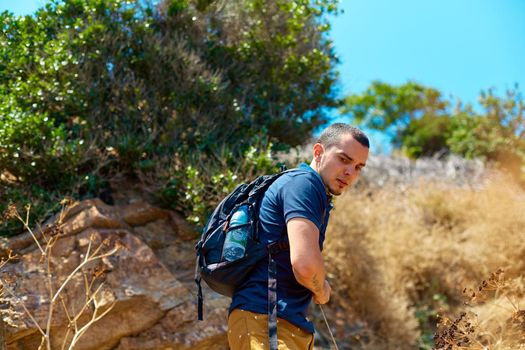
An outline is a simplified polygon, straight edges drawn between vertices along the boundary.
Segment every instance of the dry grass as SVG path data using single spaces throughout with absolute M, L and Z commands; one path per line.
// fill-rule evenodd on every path
M 373 193 L 362 190 L 348 193 L 336 200 L 327 236 L 325 251 L 334 291 L 330 315 L 333 321 L 341 348 L 386 349 L 430 349 L 433 345 L 432 336 L 436 330 L 438 311 L 444 319 L 456 320 L 463 311 L 475 325 L 475 334 L 469 344 L 448 343 L 451 349 L 482 349 L 475 346 L 487 346 L 491 349 L 507 349 L 506 344 L 517 344 L 514 338 L 525 335 L 525 322 L 520 324 L 525 303 L 524 289 L 525 247 L 525 191 L 503 176 L 493 176 L 480 188 L 462 188 L 422 182 L 406 190 L 390 186 Z M 474 290 L 485 279 L 501 267 L 505 272 L 505 283 L 498 284 L 499 292 L 494 292 L 490 300 L 471 300 L 471 295 L 462 294 L 465 288 Z
M 499 269 L 474 288 L 465 288 L 463 292 L 466 300 L 464 309 L 454 321 L 446 316 L 440 317 L 436 334 L 434 338 L 436 349 L 487 349 L 502 350 L 525 349 L 525 310 L 520 309 L 519 301 L 523 302 L 525 287 L 524 281 L 522 276 L 511 280 L 504 277 L 503 269 Z

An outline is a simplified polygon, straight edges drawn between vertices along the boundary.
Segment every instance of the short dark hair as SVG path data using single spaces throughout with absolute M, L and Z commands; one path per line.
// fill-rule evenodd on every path
M 325 129 L 318 138 L 317 143 L 322 144 L 326 149 L 338 143 L 343 135 L 347 134 L 351 134 L 353 138 L 357 141 L 362 145 L 369 148 L 369 140 L 365 133 L 359 129 L 351 125 L 343 123 L 334 123 Z

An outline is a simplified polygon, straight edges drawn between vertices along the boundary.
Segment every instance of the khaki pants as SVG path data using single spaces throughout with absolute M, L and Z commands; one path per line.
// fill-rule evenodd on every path
M 231 350 L 269 350 L 268 329 L 268 315 L 255 313 L 238 309 L 234 309 L 230 315 L 228 321 L 228 341 Z M 313 335 L 278 317 L 277 323 L 278 345 L 278 350 L 312 350 L 314 341 Z

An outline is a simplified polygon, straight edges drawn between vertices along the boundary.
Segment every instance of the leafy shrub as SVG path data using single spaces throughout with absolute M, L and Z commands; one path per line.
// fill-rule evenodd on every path
M 336 12 L 335 0 L 308 2 L 300 0 L 283 0 L 268 2 L 259 0 L 213 1 L 164 0 L 154 6 L 140 0 L 52 0 L 32 16 L 15 17 L 7 12 L 1 13 L 0 60 L 0 127 L 2 134 L 0 173 L 17 181 L 1 181 L 3 199 L 15 190 L 31 202 L 35 197 L 30 185 L 36 182 L 42 191 L 79 197 L 96 193 L 96 188 L 118 173 L 150 183 L 164 183 L 167 187 L 159 190 L 159 198 L 168 198 L 192 218 L 202 217 L 212 202 L 187 194 L 213 185 L 213 179 L 230 188 L 237 174 L 268 170 L 262 153 L 240 163 L 253 169 L 244 169 L 235 163 L 242 157 L 249 156 L 259 144 L 273 145 L 273 150 L 281 150 L 301 143 L 309 137 L 312 130 L 327 120 L 327 108 L 337 104 L 333 87 L 337 75 L 333 68 L 337 61 L 326 32 L 330 29 L 324 15 Z M 225 159 L 215 156 L 218 149 L 226 150 Z M 262 163 L 252 165 L 253 159 L 260 159 Z M 24 158 L 13 159 L 14 153 Z
M 192 164 L 179 169 L 174 164 L 166 175 L 166 184 L 158 192 L 159 199 L 166 206 L 184 212 L 192 223 L 199 227 L 203 227 L 213 208 L 230 192 L 240 183 L 253 181 L 257 175 L 275 173 L 278 169 L 271 154 L 272 145 L 259 144 L 251 147 L 241 156 L 237 156 L 229 149 L 225 147 L 218 153 L 218 157 L 204 162 L 195 157 L 193 161 L 189 159 L 180 164 Z
M 53 184 L 54 179 L 61 178 L 63 184 L 68 184 L 75 175 L 75 171 L 80 161 L 81 154 L 85 153 L 83 146 L 83 140 L 69 140 L 64 125 L 55 126 L 48 116 L 18 111 L 8 111 L 4 109 L 0 109 L 3 115 L 0 130 L 0 168 L 17 182 L 24 182 L 28 180 L 35 184 L 45 187 Z
M 497 96 L 491 89 L 480 94 L 480 103 L 483 109 L 482 113 L 475 112 L 470 105 L 464 106 L 457 100 L 455 109 L 451 109 L 452 102 L 445 99 L 439 91 L 413 82 L 396 86 L 376 81 L 363 94 L 347 96 L 341 112 L 350 114 L 356 121 L 364 124 L 368 127 L 392 133 L 392 142 L 409 157 L 431 156 L 453 153 L 469 158 L 480 158 L 503 167 L 525 183 L 525 102 L 517 87 L 508 90 L 505 96 Z
M 517 88 L 513 90 L 508 90 L 505 97 L 497 97 L 491 89 L 480 94 L 480 102 L 486 112 L 482 116 L 466 112 L 460 113 L 452 118 L 453 123 L 450 129 L 450 135 L 447 139 L 447 143 L 452 151 L 470 158 L 476 157 L 497 162 L 510 171 L 519 178 L 521 173 L 521 181 L 525 182 L 525 101 Z
M 432 156 L 441 152 L 447 152 L 447 137 L 450 129 L 451 121 L 447 116 L 438 116 L 427 114 L 420 118 L 412 120 L 400 134 L 399 139 L 403 153 L 412 158 L 427 157 Z

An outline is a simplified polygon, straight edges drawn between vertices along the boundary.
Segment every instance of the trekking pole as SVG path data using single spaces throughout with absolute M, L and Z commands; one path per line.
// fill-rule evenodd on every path
M 338 346 L 336 342 L 330 327 L 328 323 L 327 319 L 322 306 L 321 304 L 318 304 L 322 313 L 325 323 L 327 327 L 333 343 L 335 347 L 336 350 L 339 350 Z

